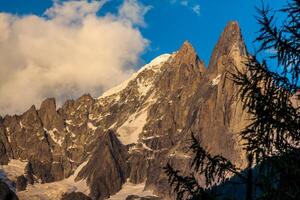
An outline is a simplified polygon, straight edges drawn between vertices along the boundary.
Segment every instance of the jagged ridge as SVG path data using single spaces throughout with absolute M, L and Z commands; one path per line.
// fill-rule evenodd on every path
M 126 82 L 95 99 L 88 95 L 83 96 L 76 100 L 70 100 L 57 110 L 54 99 L 46 99 L 38 110 L 34 106 L 21 116 L 7 116 L 1 120 L 0 127 L 0 159 L 1 163 L 7 163 L 7 158 L 19 159 L 28 161 L 27 174 L 32 174 L 36 176 L 36 180 L 47 182 L 57 181 L 70 176 L 78 166 L 83 167 L 76 180 L 87 181 L 90 188 L 89 194 L 96 199 L 103 199 L 117 192 L 126 179 L 133 183 L 145 183 L 146 189 L 150 189 L 162 196 L 169 196 L 169 186 L 167 182 L 167 178 L 161 170 L 164 165 L 168 162 L 175 164 L 177 168 L 188 172 L 190 157 L 184 150 L 186 144 L 186 140 L 192 132 L 196 133 L 203 143 L 214 153 L 220 153 L 243 166 L 243 153 L 239 147 L 236 133 L 246 124 L 246 116 L 243 112 L 240 104 L 233 98 L 237 87 L 225 77 L 227 72 L 233 64 L 244 69 L 241 61 L 247 57 L 247 52 L 237 22 L 229 22 L 215 48 L 207 70 L 190 43 L 185 41 L 177 53 L 165 54 L 143 68 Z M 114 178 L 110 185 L 106 174 L 108 167 Z M 98 185 L 99 181 L 104 184 Z M 86 167 L 81 165 L 87 163 Z

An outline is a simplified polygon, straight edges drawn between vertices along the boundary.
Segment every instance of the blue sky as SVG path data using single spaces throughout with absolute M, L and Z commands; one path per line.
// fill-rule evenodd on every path
M 151 8 L 145 16 L 146 27 L 139 28 L 143 36 L 148 39 L 151 43 L 142 56 L 143 62 L 147 62 L 160 54 L 174 51 L 178 49 L 184 40 L 189 40 L 193 45 L 202 59 L 208 63 L 212 51 L 226 23 L 231 20 L 237 20 L 242 28 L 243 35 L 249 50 L 253 52 L 254 46 L 253 41 L 255 38 L 255 33 L 258 29 L 255 18 L 255 6 L 261 6 L 261 0 L 252 0 L 248 1 L 242 0 L 191 0 L 187 1 L 181 0 L 141 0 L 142 4 L 151 6 Z M 33 14 L 40 15 L 54 3 L 50 0 L 0 0 L 0 12 L 7 12 L 19 15 Z M 112 0 L 106 3 L 98 15 L 108 12 L 116 12 L 117 8 L 122 2 L 122 0 Z M 268 3 L 275 8 L 279 7 L 284 1 L 275 0 L 271 1 L 263 1 Z M 193 9 L 197 5 L 199 13 L 196 13 Z

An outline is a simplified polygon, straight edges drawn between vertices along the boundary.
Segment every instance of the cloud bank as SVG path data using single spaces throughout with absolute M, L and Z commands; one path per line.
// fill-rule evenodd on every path
M 94 96 L 98 96 L 105 90 L 128 78 L 138 63 L 140 55 L 148 45 L 148 41 L 140 33 L 139 26 L 145 26 L 144 17 L 149 8 L 140 4 L 135 0 L 125 0 L 116 14 L 108 13 L 103 16 L 98 16 L 97 13 L 106 1 L 69 1 L 63 2 L 55 1 L 52 7 L 47 10 L 42 17 L 34 15 L 17 16 L 6 13 L 0 13 L 0 115 L 24 112 L 34 103 L 38 107 L 42 100 L 48 97 L 55 97 L 59 103 L 71 98 L 76 98 L 84 93 L 90 93 Z

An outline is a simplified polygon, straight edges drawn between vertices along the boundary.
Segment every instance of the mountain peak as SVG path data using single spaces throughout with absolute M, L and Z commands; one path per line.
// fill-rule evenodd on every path
M 240 30 L 240 29 L 238 21 L 232 20 L 234 21 L 228 21 L 225 29 L 227 29 L 228 28 L 229 29 L 233 29 L 241 31 Z
M 46 109 L 52 107 L 50 108 L 54 108 L 55 111 L 56 109 L 56 103 L 55 98 L 48 98 L 44 100 L 41 104 L 40 109 L 43 110 L 41 109 Z
M 201 72 L 204 72 L 205 70 L 204 64 L 203 62 L 198 56 L 194 48 L 190 42 L 186 40 L 182 45 L 178 52 L 176 54 L 173 61 L 175 65 L 181 65 L 183 64 L 188 65 L 192 65 L 192 67 L 197 69 Z
M 237 21 L 229 21 L 223 31 L 213 51 L 209 64 L 209 70 L 211 71 L 215 70 L 219 59 L 224 56 L 235 57 L 235 58 L 240 57 L 247 56 L 247 53 L 245 44 L 242 35 L 241 30 Z M 219 74 L 222 69 L 217 69 L 217 70 Z
M 177 54 L 178 56 L 178 54 L 181 55 L 193 54 L 197 54 L 194 48 L 191 43 L 187 40 L 185 40 L 183 44 L 181 46 Z
M 241 42 L 244 43 L 242 36 L 241 30 L 238 22 L 236 21 L 229 21 L 226 26 L 221 36 L 221 38 L 227 39 L 228 40 L 233 44 L 237 42 Z
M 187 40 L 185 40 L 181 47 L 181 48 L 186 47 L 184 48 L 190 49 L 194 51 L 195 51 L 191 43 Z

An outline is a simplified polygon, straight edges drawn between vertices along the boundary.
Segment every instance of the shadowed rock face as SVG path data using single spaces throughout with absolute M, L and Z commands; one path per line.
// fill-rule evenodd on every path
M 17 177 L 16 186 L 17 191 L 22 191 L 26 189 L 27 185 L 27 180 L 24 175 L 19 176 Z
M 7 165 L 9 160 L 7 153 L 6 148 L 3 142 L 2 141 L 1 139 L 0 142 L 0 165 Z
M 137 195 L 130 195 L 125 199 L 128 200 L 161 200 L 161 198 L 157 197 L 145 196 L 147 197 L 140 197 Z
M 63 131 L 64 127 L 64 121 L 62 116 L 57 113 L 56 108 L 55 98 L 49 98 L 42 102 L 42 103 L 39 110 L 38 109 L 38 114 L 43 125 L 43 128 L 47 130 L 51 130 L 55 128 L 59 131 Z
M 77 179 L 87 179 L 87 182 L 90 187 L 91 191 L 90 196 L 94 199 L 103 199 L 110 196 L 110 194 L 113 194 L 120 190 L 123 183 L 125 183 L 127 175 L 126 174 L 126 161 L 128 156 L 127 152 L 127 148 L 120 142 L 113 131 L 107 131 L 109 132 L 101 136 L 97 140 L 97 144 L 95 149 L 91 157 L 88 162 L 80 172 L 78 175 Z
M 166 198 L 170 197 L 170 189 L 167 179 L 162 169 L 168 162 L 184 172 L 188 172 L 191 156 L 186 150 L 188 140 L 192 131 L 201 141 L 203 146 L 207 147 L 213 154 L 221 154 L 243 167 L 244 156 L 239 144 L 239 139 L 236 134 L 248 123 L 247 117 L 235 95 L 238 88 L 227 78 L 228 72 L 236 68 L 244 70 L 243 62 L 247 57 L 247 53 L 238 24 L 234 22 L 229 22 L 214 49 L 208 69 L 205 68 L 203 63 L 190 43 L 185 41 L 179 51 L 171 55 L 161 57 L 147 65 L 125 83 L 97 99 L 93 98 L 89 95 L 84 95 L 76 100 L 68 100 L 62 107 L 57 109 L 54 98 L 45 100 L 37 110 L 34 106 L 20 116 L 7 116 L 0 120 L 0 162 L 6 164 L 9 159 L 29 160 L 25 174 L 28 182 L 32 183 L 35 178 L 43 182 L 57 181 L 70 176 L 81 163 L 87 163 L 81 170 L 76 179 L 86 181 L 90 189 L 90 197 L 101 200 L 119 191 L 126 180 L 135 183 L 146 182 L 146 189 L 151 189 L 157 194 Z
M 70 192 L 72 193 L 64 194 L 61 199 L 62 200 L 92 200 L 91 198 L 87 196 L 82 193 L 78 192 Z
M 5 183 L 0 180 L 0 200 L 19 200 L 15 193 L 12 191 L 10 189 L 6 183 Z

